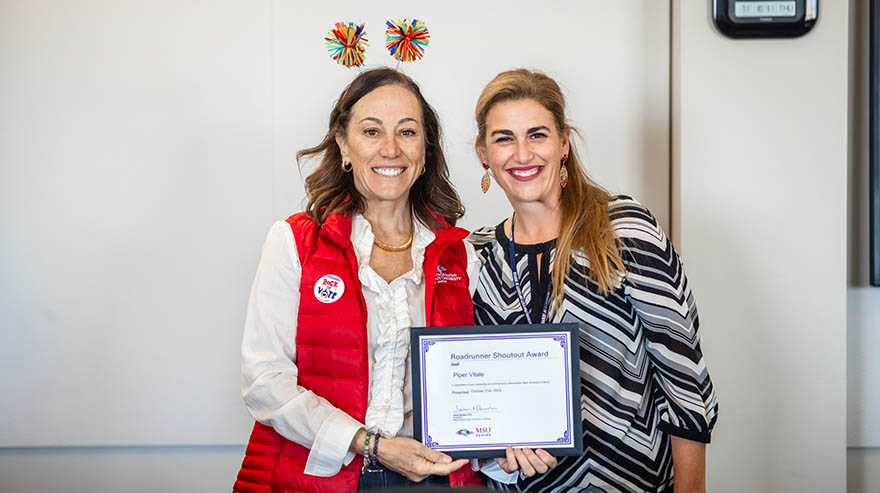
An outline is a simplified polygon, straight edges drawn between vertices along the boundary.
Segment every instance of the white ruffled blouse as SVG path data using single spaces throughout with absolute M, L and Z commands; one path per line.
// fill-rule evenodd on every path
M 305 469 L 306 475 L 333 476 L 356 456 L 347 449 L 360 427 L 389 436 L 412 436 L 412 404 L 409 356 L 409 327 L 425 325 L 423 266 L 425 247 L 434 240 L 434 233 L 416 221 L 411 252 L 413 269 L 389 283 L 380 277 L 369 265 L 373 239 L 370 223 L 360 215 L 354 215 L 351 238 L 357 258 L 368 316 L 369 398 L 365 423 L 360 423 L 321 397 L 297 384 L 296 349 L 295 345 L 301 268 L 291 228 L 285 221 L 278 221 L 272 226 L 262 250 L 262 256 L 251 291 L 242 345 L 242 392 L 246 406 L 254 419 L 273 428 L 284 437 L 310 449 Z M 471 294 L 475 289 L 481 263 L 469 242 L 465 242 Z

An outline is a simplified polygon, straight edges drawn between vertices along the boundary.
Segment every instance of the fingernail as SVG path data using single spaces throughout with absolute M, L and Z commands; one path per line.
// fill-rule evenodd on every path
M 452 460 L 450 456 L 445 455 L 442 457 L 442 461 L 445 463 L 449 463 L 453 461 Z

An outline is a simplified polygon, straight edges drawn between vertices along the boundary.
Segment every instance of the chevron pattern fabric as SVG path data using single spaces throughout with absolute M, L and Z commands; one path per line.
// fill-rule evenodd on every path
M 627 271 L 620 288 L 606 296 L 599 295 L 597 284 L 588 278 L 589 259 L 582 255 L 573 255 L 573 266 L 565 282 L 564 301 L 560 309 L 550 315 L 548 322 L 575 322 L 580 324 L 580 378 L 584 455 L 561 458 L 557 467 L 546 474 L 519 481 L 518 485 L 490 484 L 491 489 L 527 491 L 561 491 L 614 492 L 672 491 L 673 475 L 670 435 L 708 443 L 717 418 L 718 405 L 700 346 L 696 305 L 679 257 L 649 211 L 630 197 L 616 196 L 609 205 L 609 214 L 622 244 L 621 251 Z M 515 290 L 507 256 L 509 241 L 500 225 L 475 231 L 469 238 L 479 252 L 483 265 L 474 299 L 476 323 L 480 325 L 526 324 Z M 550 268 L 555 252 L 555 240 L 537 245 L 515 245 L 517 270 L 522 281 L 523 295 L 534 320 L 538 321 L 550 280 Z

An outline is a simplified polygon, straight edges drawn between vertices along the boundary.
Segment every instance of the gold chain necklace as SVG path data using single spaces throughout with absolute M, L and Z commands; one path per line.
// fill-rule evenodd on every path
M 413 234 L 409 238 L 404 244 L 397 246 L 393 246 L 387 245 L 381 242 L 374 238 L 373 244 L 379 248 L 385 251 L 392 252 L 401 252 L 409 249 L 413 241 Z

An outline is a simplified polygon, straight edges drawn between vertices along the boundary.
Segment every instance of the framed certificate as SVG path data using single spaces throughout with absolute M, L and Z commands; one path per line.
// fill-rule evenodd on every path
M 554 455 L 579 455 L 583 452 L 579 385 L 578 324 L 558 324 L 413 328 L 411 340 L 414 438 L 427 446 L 444 452 L 454 458 L 475 458 L 504 457 L 506 446 L 546 449 Z

